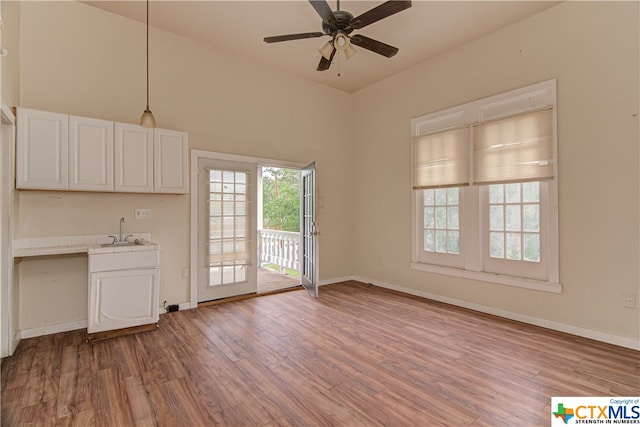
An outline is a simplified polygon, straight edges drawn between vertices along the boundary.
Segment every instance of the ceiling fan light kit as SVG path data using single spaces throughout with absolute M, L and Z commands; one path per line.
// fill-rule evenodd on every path
M 328 41 L 319 51 L 322 56 L 328 60 L 330 60 L 331 57 L 334 49 L 332 41 Z
M 357 50 L 350 44 L 352 43 L 348 43 L 346 47 L 344 48 L 343 52 L 347 60 L 351 59 L 357 52 Z
M 332 11 L 326 0 L 309 0 L 309 2 L 322 19 L 322 32 L 311 32 L 265 37 L 263 42 L 270 43 L 319 37 L 327 35 L 332 38 L 318 50 L 322 56 L 316 71 L 323 71 L 328 70 L 336 52 L 343 52 L 346 58 L 350 59 L 357 52 L 352 45 L 356 45 L 388 58 L 393 57 L 399 49 L 382 42 L 360 35 L 349 36 L 354 30 L 358 30 L 378 21 L 409 8 L 412 4 L 411 0 L 389 0 L 356 17 L 346 11 L 341 11 L 339 0 L 337 2 L 337 11 Z

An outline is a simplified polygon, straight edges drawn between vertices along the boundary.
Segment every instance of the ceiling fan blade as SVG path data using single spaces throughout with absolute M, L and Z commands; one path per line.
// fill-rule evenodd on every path
M 285 35 L 274 36 L 264 37 L 264 42 L 268 43 L 272 43 L 286 41 L 302 39 L 320 37 L 325 34 L 321 32 L 309 32 L 307 33 L 301 33 Z
M 334 26 L 338 23 L 333 12 L 328 4 L 326 0 L 309 0 L 309 2 L 319 15 L 323 21 L 328 23 L 332 26 Z
M 398 53 L 399 49 L 390 45 L 384 43 L 367 37 L 362 35 L 355 35 L 350 38 L 352 44 L 356 45 L 381 55 L 390 58 Z
M 350 21 L 349 26 L 354 29 L 360 29 L 366 26 L 392 15 L 411 7 L 412 3 L 411 0 L 391 0 L 377 6 L 362 14 L 354 18 Z
M 322 56 L 317 68 L 317 71 L 323 71 L 328 70 L 331 64 L 333 59 L 336 52 L 336 49 L 334 48 L 330 56 L 330 59 L 328 60 L 323 56 Z

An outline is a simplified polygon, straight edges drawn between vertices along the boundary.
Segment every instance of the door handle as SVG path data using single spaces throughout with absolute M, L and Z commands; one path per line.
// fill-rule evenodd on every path
M 314 231 L 309 234 L 312 236 L 320 236 L 321 234 L 321 232 L 315 231 Z

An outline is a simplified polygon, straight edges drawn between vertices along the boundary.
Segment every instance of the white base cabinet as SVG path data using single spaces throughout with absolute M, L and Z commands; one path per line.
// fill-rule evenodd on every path
M 89 254 L 89 278 L 90 282 L 88 314 L 88 333 L 93 333 L 126 328 L 148 324 L 157 323 L 159 318 L 159 250 L 148 251 L 96 254 Z

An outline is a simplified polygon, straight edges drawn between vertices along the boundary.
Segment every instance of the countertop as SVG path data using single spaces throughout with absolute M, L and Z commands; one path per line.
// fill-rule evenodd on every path
M 110 243 L 113 239 L 106 235 L 63 236 L 51 237 L 44 237 L 17 239 L 13 241 L 13 257 L 17 258 L 52 255 L 59 255 L 79 253 L 91 254 L 125 252 L 156 250 L 160 248 L 158 244 L 150 241 L 150 233 L 128 233 L 133 235 L 128 239 L 131 241 L 137 239 L 141 241 L 142 245 L 102 247 L 101 244 L 106 243 Z

